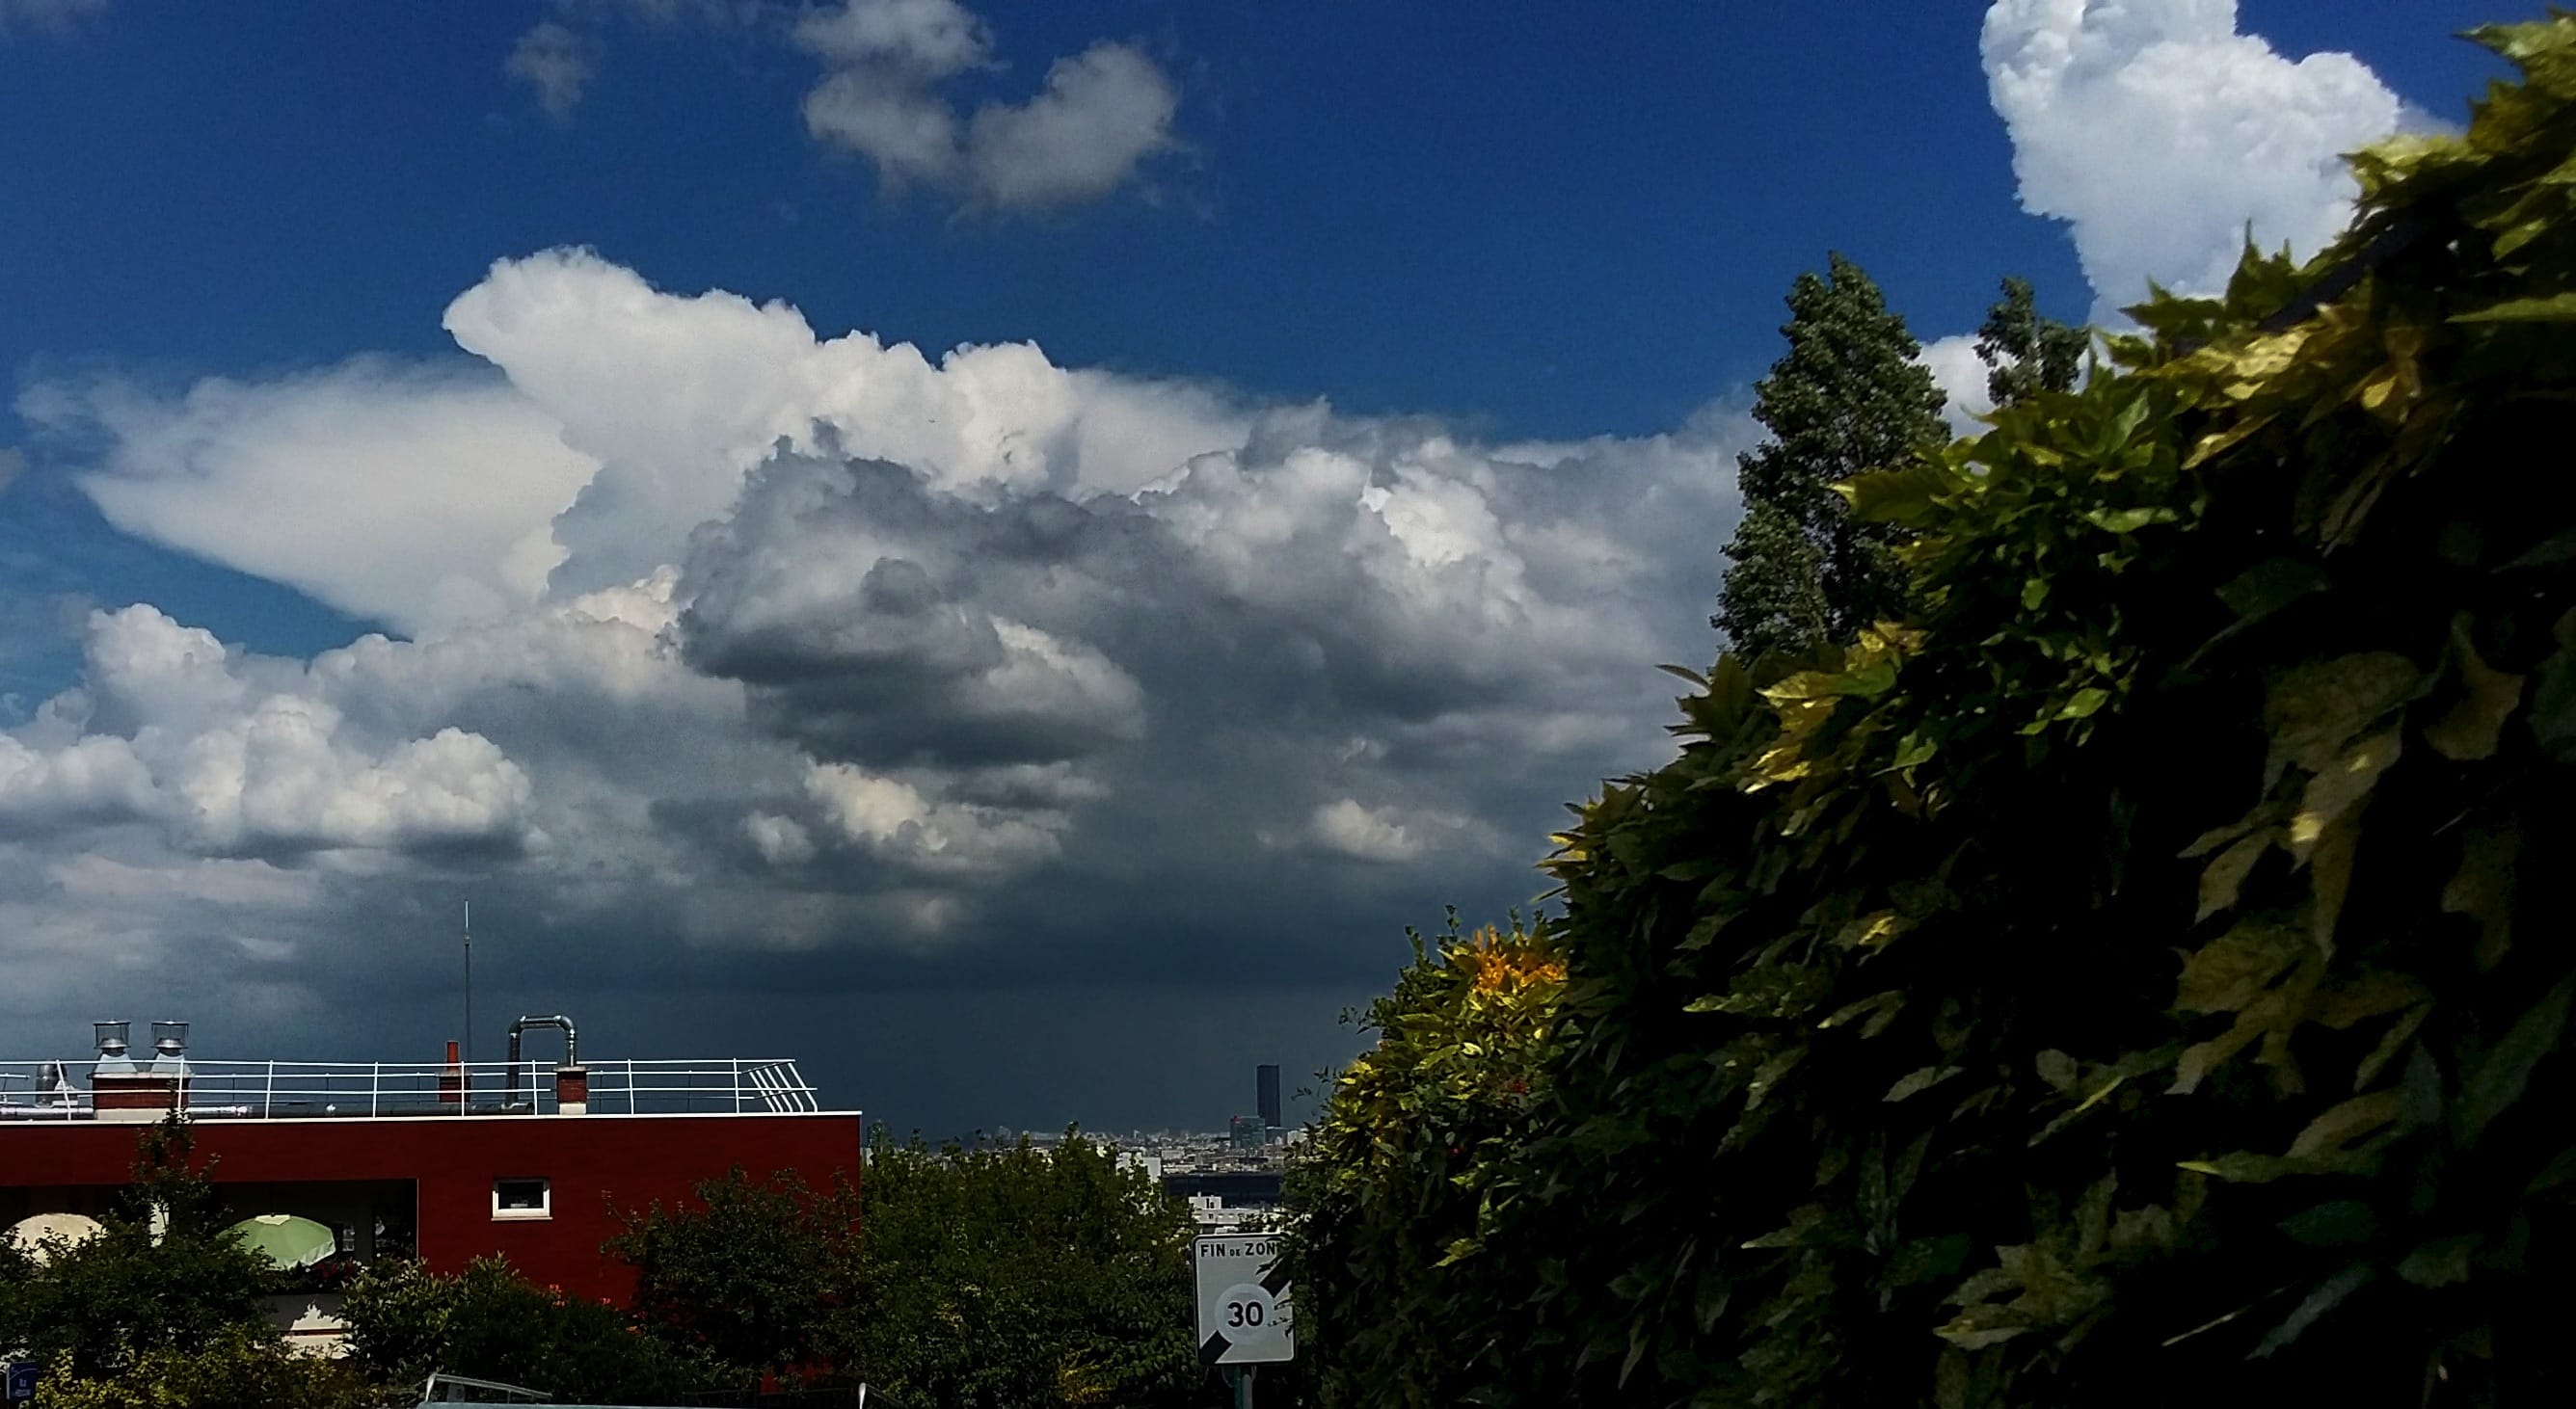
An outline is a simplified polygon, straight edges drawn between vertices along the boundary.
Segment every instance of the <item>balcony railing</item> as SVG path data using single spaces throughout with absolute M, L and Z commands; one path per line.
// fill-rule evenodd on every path
M 189 1061 L 178 1107 L 195 1119 L 559 1114 L 553 1062 L 365 1063 Z M 799 1113 L 819 1110 L 815 1092 L 788 1058 L 587 1062 L 587 1111 L 595 1114 L 704 1113 Z M 0 1062 L 0 1121 L 92 1119 L 91 1062 Z M 152 1060 L 134 1062 L 132 1073 L 148 1079 L 169 1070 Z

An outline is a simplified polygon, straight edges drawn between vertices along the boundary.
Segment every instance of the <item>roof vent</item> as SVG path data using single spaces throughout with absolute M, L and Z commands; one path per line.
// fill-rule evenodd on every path
M 187 1021 L 153 1021 L 154 1049 L 162 1057 L 177 1057 L 185 1052 L 190 1025 Z
M 115 1021 L 101 1021 L 93 1023 L 98 1054 L 105 1057 L 123 1057 L 129 1050 L 128 1036 L 130 1028 L 130 1021 L 119 1020 Z

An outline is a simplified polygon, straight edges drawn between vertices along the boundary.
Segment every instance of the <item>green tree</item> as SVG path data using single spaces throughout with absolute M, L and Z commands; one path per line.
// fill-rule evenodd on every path
M 739 1169 L 696 1186 L 697 1207 L 652 1208 L 624 1216 L 624 1229 L 606 1248 L 637 1269 L 636 1315 L 651 1332 L 721 1361 L 766 1372 L 828 1366 L 840 1360 L 852 1289 L 858 1282 L 859 1203 L 856 1189 L 844 1181 L 817 1195 L 791 1171 L 754 1183 Z
M 1975 351 L 1989 369 L 1988 388 L 1993 403 L 1999 407 L 2015 405 L 2041 393 L 2071 390 L 2080 374 L 2089 336 L 2085 327 L 2063 325 L 2038 313 L 2031 283 L 2017 276 L 2004 277 L 2001 299 L 1991 307 L 1977 334 Z
M 185 1348 L 163 1345 L 144 1351 L 131 1364 L 104 1378 L 84 1378 L 73 1371 L 69 1356 L 58 1357 L 51 1374 L 39 1385 L 34 1409 L 379 1409 L 417 1396 L 395 1399 L 342 1361 L 297 1352 L 266 1331 L 233 1326 L 207 1342 Z
M 1023 1141 L 1001 1148 L 897 1142 L 879 1129 L 864 1169 L 857 1281 L 851 1292 L 845 1371 L 905 1401 L 964 1409 L 1028 1409 L 1064 1405 L 1195 1408 L 1214 1395 L 1213 1379 L 1197 1360 L 1189 1260 L 1191 1228 L 1184 1208 L 1139 1171 L 1118 1169 L 1113 1150 L 1072 1134 L 1050 1149 Z
M 192 1160 L 194 1139 L 186 1123 L 175 1116 L 141 1132 L 132 1184 L 120 1193 L 97 1235 L 77 1244 L 51 1243 L 44 1261 L 0 1253 L 0 1346 L 20 1345 L 41 1362 L 65 1362 L 72 1376 L 111 1377 L 158 1350 L 189 1351 L 238 1331 L 268 1334 L 262 1295 L 275 1278 L 266 1260 L 231 1237 L 219 1192 Z
M 392 1259 L 370 1268 L 352 1284 L 343 1307 L 350 1361 L 387 1383 L 416 1385 L 439 1371 L 527 1386 L 571 1402 L 618 1403 L 669 1402 L 710 1389 L 739 1387 L 749 1381 L 748 1373 L 641 1333 L 620 1309 L 527 1283 L 502 1258 L 476 1258 L 455 1276 L 430 1274 L 415 1263 Z
M 1945 402 L 1901 316 L 1887 311 L 1880 290 L 1856 264 L 1834 253 L 1826 277 L 1802 272 L 1788 295 L 1787 352 L 1756 387 L 1755 417 L 1772 433 L 1770 441 L 1738 458 L 1744 517 L 1726 551 L 1729 562 L 1713 624 L 1746 657 L 1850 641 L 1875 621 L 1903 616 L 1909 600 L 1908 572 L 1896 555 L 1901 529 L 1856 521 L 1832 487 L 1857 475 L 1890 466 L 1949 438 L 1941 414 Z

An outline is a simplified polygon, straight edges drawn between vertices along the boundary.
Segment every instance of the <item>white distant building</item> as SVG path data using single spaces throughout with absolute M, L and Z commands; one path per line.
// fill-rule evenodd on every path
M 1191 1214 L 1199 1234 L 1214 1234 L 1259 1230 L 1272 1212 L 1268 1209 L 1226 1205 L 1220 1196 L 1213 1194 L 1189 1195 Z

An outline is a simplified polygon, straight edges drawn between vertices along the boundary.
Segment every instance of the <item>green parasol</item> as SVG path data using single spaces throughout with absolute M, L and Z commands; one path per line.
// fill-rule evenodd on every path
M 250 1248 L 264 1255 L 278 1268 L 289 1269 L 312 1265 L 337 1253 L 337 1237 L 331 1228 L 315 1220 L 287 1214 L 264 1214 L 242 1220 L 226 1230 Z

